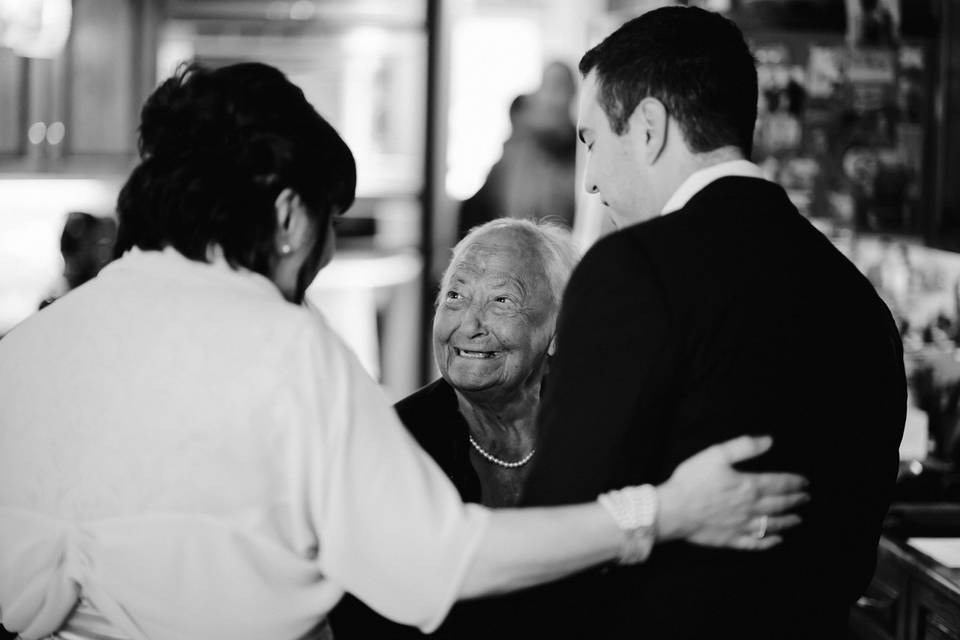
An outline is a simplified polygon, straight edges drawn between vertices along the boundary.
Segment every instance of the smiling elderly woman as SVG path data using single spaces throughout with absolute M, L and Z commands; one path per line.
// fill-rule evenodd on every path
M 567 228 L 548 222 L 503 217 L 475 228 L 457 244 L 440 284 L 433 327 L 434 356 L 442 377 L 394 405 L 402 422 L 452 481 L 464 501 L 502 508 L 516 504 L 536 451 L 536 418 L 542 384 L 554 346 L 555 326 L 563 291 L 580 255 Z M 337 640 L 372 638 L 414 638 L 422 636 L 416 629 L 391 623 L 348 595 L 333 612 L 331 620 Z M 487 629 L 502 603 L 496 600 L 460 602 L 432 638 L 490 638 Z
M 535 419 L 543 380 L 553 348 L 554 330 L 563 290 L 579 256 L 568 231 L 550 223 L 503 218 L 479 227 L 457 245 L 441 285 L 434 322 L 433 337 L 435 356 L 442 378 L 400 402 L 396 407 L 402 421 L 452 479 L 465 500 L 499 508 L 516 504 L 536 448 Z

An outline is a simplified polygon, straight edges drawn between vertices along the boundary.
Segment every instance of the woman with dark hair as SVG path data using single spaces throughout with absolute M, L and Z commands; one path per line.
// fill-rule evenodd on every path
M 322 321 L 299 304 L 306 286 L 333 254 L 331 218 L 349 207 L 354 197 L 355 165 L 348 147 L 280 72 L 263 64 L 241 64 L 212 71 L 190 66 L 162 84 L 143 107 L 139 164 L 119 196 L 118 258 L 89 282 L 21 324 L 0 343 L 0 624 L 26 638 L 302 638 L 322 635 L 326 614 L 347 590 L 392 620 L 432 630 L 440 623 L 454 600 L 530 586 L 604 561 L 643 562 L 654 540 L 695 539 L 705 544 L 761 549 L 777 544 L 779 537 L 755 538 L 749 527 L 756 516 L 777 513 L 803 499 L 797 476 L 740 474 L 731 465 L 770 446 L 764 439 L 745 438 L 712 447 L 686 461 L 667 482 L 609 492 L 590 504 L 545 509 L 493 511 L 463 502 L 438 467 L 415 444 L 359 363 Z
M 216 247 L 230 267 L 246 269 L 270 278 L 279 277 L 281 291 L 288 301 L 299 302 L 317 271 L 332 257 L 333 239 L 328 224 L 353 204 L 357 175 L 352 153 L 333 128 L 314 111 L 301 92 L 275 68 L 251 62 L 208 73 L 194 66 L 161 86 L 143 107 L 140 143 L 141 162 L 121 192 L 118 203 L 119 231 L 116 247 L 117 256 L 134 247 L 147 251 L 171 247 L 190 260 L 208 261 L 210 247 Z

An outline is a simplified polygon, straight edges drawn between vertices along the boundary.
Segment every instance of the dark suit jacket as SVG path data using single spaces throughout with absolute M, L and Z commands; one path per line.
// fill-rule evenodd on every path
M 711 183 L 678 211 L 622 230 L 600 240 L 585 256 L 568 285 L 559 320 L 557 351 L 541 407 L 539 448 L 523 502 L 531 506 L 591 501 L 603 491 L 631 484 L 664 482 L 679 463 L 707 446 L 743 434 L 773 434 L 774 449 L 750 466 L 756 469 L 797 471 L 809 478 L 812 501 L 802 513 L 805 520 L 775 551 L 755 553 L 697 547 L 680 541 L 656 546 L 648 562 L 635 567 L 595 570 L 539 592 L 540 606 L 526 620 L 528 632 L 548 633 L 542 625 L 564 611 L 554 632 L 560 637 L 733 638 L 843 638 L 848 606 L 859 596 L 872 575 L 881 524 L 896 477 L 906 401 L 901 341 L 888 309 L 858 270 L 800 215 L 779 186 L 756 178 L 727 177 Z

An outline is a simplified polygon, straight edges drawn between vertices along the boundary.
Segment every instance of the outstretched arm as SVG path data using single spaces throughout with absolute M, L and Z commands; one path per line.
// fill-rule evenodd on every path
M 741 437 L 706 449 L 681 464 L 670 478 L 656 488 L 659 506 L 653 528 L 656 543 L 683 538 L 698 544 L 757 550 L 768 549 L 782 541 L 778 533 L 799 523 L 799 516 L 783 513 L 806 501 L 804 478 L 791 474 L 757 474 L 738 472 L 732 465 L 762 453 L 771 447 L 771 438 Z M 594 565 L 631 555 L 631 547 L 636 541 L 599 502 L 570 506 L 499 510 L 492 512 L 490 525 L 464 578 L 458 597 L 467 598 L 514 590 L 553 580 Z M 757 527 L 762 518 L 766 518 L 763 535 Z
M 289 391 L 305 394 L 277 404 L 301 408 L 303 466 L 292 465 L 291 475 L 305 491 L 308 512 L 319 542 L 317 565 L 324 575 L 386 617 L 430 631 L 436 628 L 455 599 L 503 592 L 558 578 L 577 570 L 625 556 L 632 539 L 596 500 L 596 492 L 577 506 L 491 511 L 476 505 L 463 505 L 448 479 L 399 423 L 395 414 L 351 353 L 328 332 L 315 332 L 318 345 L 301 353 L 305 375 L 316 362 L 327 360 L 342 376 L 303 375 L 308 380 L 324 380 L 324 384 Z M 658 488 L 661 506 L 655 532 L 660 541 L 684 537 L 708 544 L 725 544 L 749 538 L 750 519 L 759 514 L 773 514 L 796 503 L 802 480 L 789 476 L 740 474 L 731 464 L 764 450 L 769 443 L 747 439 L 710 448 L 692 457 Z M 750 543 L 752 548 L 764 548 L 778 541 L 774 538 Z M 772 497 L 776 492 L 786 494 L 781 501 Z

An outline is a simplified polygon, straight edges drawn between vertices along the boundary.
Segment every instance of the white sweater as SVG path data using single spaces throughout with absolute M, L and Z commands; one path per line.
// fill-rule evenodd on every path
M 134 638 L 300 638 L 319 623 L 346 589 L 387 617 L 431 631 L 447 614 L 490 515 L 479 506 L 464 506 L 443 473 L 407 434 L 378 388 L 336 336 L 316 315 L 285 301 L 271 282 L 257 274 L 188 260 L 171 249 L 160 252 L 131 251 L 91 281 L 25 321 L 0 341 L 0 621 L 29 639 L 61 629 L 79 598 L 113 626 L 116 636 Z

